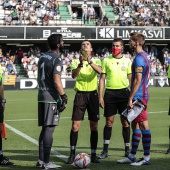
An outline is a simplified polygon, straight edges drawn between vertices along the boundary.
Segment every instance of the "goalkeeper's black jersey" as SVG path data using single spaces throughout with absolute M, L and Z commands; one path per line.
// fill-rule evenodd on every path
M 38 64 L 38 83 L 39 87 L 38 100 L 40 102 L 55 102 L 57 101 L 59 97 L 59 93 L 58 92 L 55 88 L 54 83 L 53 74 L 57 74 L 61 75 L 62 72 L 63 62 L 60 56 L 60 55 L 57 54 L 53 52 L 50 51 L 45 53 L 40 57 Z

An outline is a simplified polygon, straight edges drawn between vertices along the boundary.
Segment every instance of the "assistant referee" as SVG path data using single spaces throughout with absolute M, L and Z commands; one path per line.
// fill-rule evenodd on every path
M 124 48 L 124 44 L 123 40 L 118 38 L 119 39 L 114 39 L 112 43 L 112 55 L 107 58 L 104 59 L 102 63 L 102 73 L 100 77 L 99 88 L 99 102 L 101 107 L 104 108 L 104 115 L 106 118 L 106 123 L 103 132 L 103 139 L 104 141 L 103 150 L 100 156 L 98 157 L 101 159 L 108 157 L 108 148 L 110 141 L 112 131 L 112 127 L 114 122 L 115 115 L 118 113 L 121 114 L 127 107 L 130 92 L 128 88 L 130 81 L 131 83 L 131 61 L 129 58 L 125 58 L 122 53 L 122 52 Z M 128 121 L 123 117 L 121 115 L 120 120 L 121 118 L 122 128 L 122 133 L 124 141 L 125 149 L 125 155 L 126 157 L 129 153 L 130 139 L 130 129 Z M 105 87 L 105 91 L 104 98 L 103 100 L 103 93 Z M 106 81 L 106 86 L 105 83 L 105 79 Z M 129 79 L 129 83 L 128 82 Z

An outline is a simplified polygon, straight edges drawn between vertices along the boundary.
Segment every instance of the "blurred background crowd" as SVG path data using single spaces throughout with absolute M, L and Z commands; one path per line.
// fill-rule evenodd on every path
M 57 25 L 62 23 L 66 24 L 66 21 L 72 21 L 69 23 L 73 25 L 73 21 L 79 20 L 84 24 L 95 26 L 107 26 L 109 25 L 120 26 L 170 26 L 170 4 L 169 0 L 101 0 L 98 8 L 92 4 L 88 6 L 88 0 L 84 0 L 80 6 L 72 7 L 69 0 L 0 0 L 0 25 L 39 25 L 44 26 Z M 0 62 L 3 68 L 3 75 L 16 75 L 16 77 L 30 77 L 37 78 L 37 65 L 39 58 L 43 52 L 39 47 L 34 46 L 27 49 L 18 48 L 15 52 L 8 49 L 4 52 L 1 47 L 0 52 Z M 170 63 L 170 49 L 166 46 L 158 49 L 157 46 L 151 45 L 149 46 L 145 46 L 145 50 L 149 53 L 148 59 L 149 58 L 151 66 L 151 76 L 166 76 L 168 67 Z M 63 55 L 63 76 L 71 76 L 71 70 L 70 65 L 73 59 L 78 58 L 80 54 L 80 51 L 73 51 L 65 51 Z M 94 49 L 93 56 L 102 60 L 102 59 L 111 55 L 111 50 L 107 47 L 99 47 Z M 124 50 L 124 55 L 132 60 L 133 60 L 134 56 L 129 50 Z
M 2 66 L 4 75 L 16 75 L 16 77 L 20 77 L 37 78 L 37 66 L 39 58 L 43 53 L 39 47 L 31 47 L 28 51 L 24 51 L 22 48 L 18 48 L 15 52 L 11 53 L 11 51 L 7 52 L 4 54 L 2 50 L 1 48 L 0 50 L 0 63 Z M 158 49 L 154 46 L 145 46 L 145 50 L 149 53 L 148 58 L 150 60 L 151 68 L 151 73 L 150 71 L 151 76 L 167 76 L 167 71 L 170 64 L 170 49 L 165 46 L 159 54 L 159 57 L 158 54 Z M 62 77 L 70 77 L 71 75 L 71 69 L 70 65 L 72 61 L 80 56 L 80 51 L 66 51 L 62 54 L 63 62 L 63 72 Z M 112 49 L 98 47 L 93 53 L 93 57 L 102 60 L 110 55 L 112 55 L 111 50 Z M 131 61 L 133 61 L 135 54 L 134 55 L 130 52 L 126 50 L 126 52 L 124 52 L 124 56 L 131 59 Z M 19 70 L 16 68 L 20 68 Z

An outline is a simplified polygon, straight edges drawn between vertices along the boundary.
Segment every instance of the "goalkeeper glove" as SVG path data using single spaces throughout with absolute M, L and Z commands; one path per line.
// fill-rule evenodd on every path
M 66 94 L 62 94 L 64 95 L 60 95 L 61 100 L 61 104 L 59 108 L 59 112 L 60 112 L 64 111 L 65 107 L 66 109 L 68 98 Z

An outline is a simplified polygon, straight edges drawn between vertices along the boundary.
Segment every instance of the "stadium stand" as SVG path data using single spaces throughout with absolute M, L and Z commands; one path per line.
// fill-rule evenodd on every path
M 98 7 L 94 6 L 95 12 L 96 13 L 95 17 L 87 22 L 82 21 L 81 14 L 80 4 L 73 8 L 71 5 L 69 0 L 9 0 L 8 4 L 6 1 L 8 0 L 0 0 L 0 25 L 23 25 L 52 26 L 96 26 L 142 26 L 170 26 L 170 4 L 168 0 L 105 0 L 101 0 Z M 18 62 L 18 53 L 13 54 L 11 53 L 9 57 L 1 51 L 0 58 L 0 62 L 3 67 L 4 75 L 8 75 L 12 74 L 20 77 L 37 78 L 37 67 L 38 59 L 41 54 L 41 50 L 36 47 L 33 49 L 27 50 L 23 52 L 21 63 Z M 149 46 L 147 50 L 149 54 L 149 58 L 151 62 L 151 76 L 167 76 L 167 69 L 170 62 L 170 57 L 169 50 L 162 49 L 162 56 L 164 56 L 162 60 L 158 57 L 157 50 L 158 50 L 156 46 Z M 63 77 L 69 77 L 70 75 L 69 67 L 71 62 L 74 58 L 78 58 L 80 54 L 79 51 L 72 51 L 68 52 L 65 52 L 63 56 L 64 67 L 63 72 Z M 100 58 L 101 60 L 105 57 L 107 57 L 111 54 L 111 50 L 105 47 L 99 51 L 97 48 L 94 52 L 94 57 Z M 133 56 L 127 51 L 125 55 L 133 61 Z M 45 14 L 48 19 L 47 23 L 43 24 Z M 77 17 L 73 18 L 73 12 L 77 11 Z M 34 20 L 31 25 L 31 18 Z M 8 6 L 3 5 L 6 3 Z

